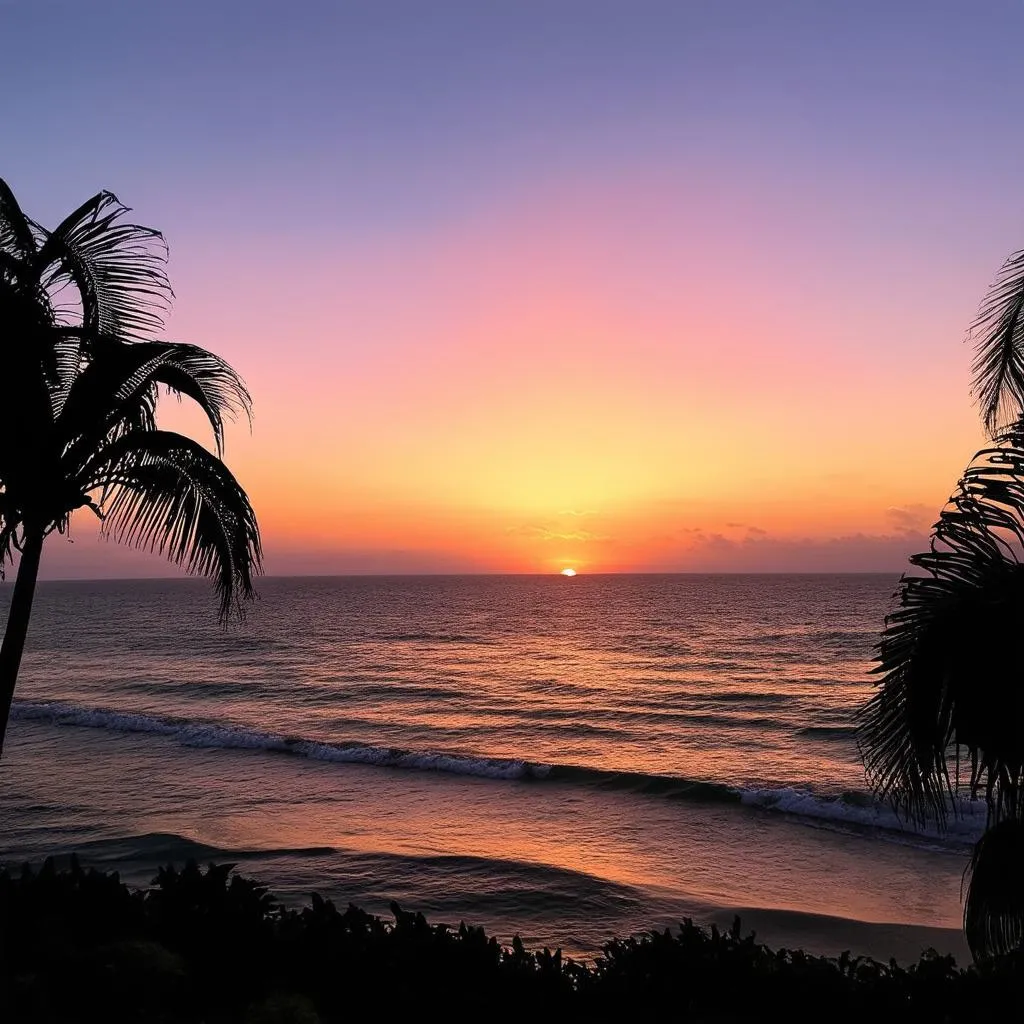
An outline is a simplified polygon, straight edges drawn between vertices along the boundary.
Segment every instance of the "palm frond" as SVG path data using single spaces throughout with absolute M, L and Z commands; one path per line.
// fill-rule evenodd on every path
M 967 874 L 967 894 L 964 907 L 964 930 L 972 954 L 977 960 L 1006 953 L 1024 948 L 1024 822 L 1015 817 L 998 822 L 987 830 L 975 847 Z
M 1024 761 L 1024 689 L 1015 670 L 1016 642 L 1024 616 L 1024 567 L 1021 563 L 1024 525 L 1024 419 L 975 457 L 935 526 L 930 549 L 909 559 L 923 574 L 906 574 L 899 585 L 899 607 L 887 618 L 874 671 L 883 675 L 878 691 L 860 712 L 858 741 L 871 787 L 919 824 L 931 819 L 943 826 L 958 783 L 961 747 L 970 754 L 972 767 L 966 785 L 973 796 L 983 791 L 995 815 L 1022 810 L 1020 782 Z
M 986 429 L 993 432 L 1020 415 L 1024 409 L 1024 249 L 1007 259 L 982 305 L 969 335 L 978 337 L 976 353 L 972 366 L 972 393 L 980 405 Z
M 29 259 L 35 255 L 37 247 L 32 223 L 22 211 L 12 191 L 4 180 L 0 178 L 0 253 L 7 253 L 19 261 Z
M 141 342 L 128 344 L 104 335 L 93 339 L 88 363 L 74 381 L 64 402 L 58 426 L 68 448 L 67 461 L 71 464 L 88 454 L 97 443 L 119 426 L 154 428 L 157 390 L 162 386 L 179 396 L 187 396 L 201 407 L 212 427 L 218 455 L 223 453 L 225 419 L 242 412 L 251 419 L 251 396 L 239 375 L 225 360 L 199 347 L 179 343 Z
M 87 332 L 110 335 L 128 339 L 146 338 L 162 330 L 166 311 L 173 295 L 165 269 L 167 250 L 162 234 L 152 229 L 123 221 L 129 211 L 111 192 L 101 192 L 77 209 L 49 234 L 38 252 L 37 263 L 42 278 L 50 292 L 58 292 L 68 281 L 74 285 L 80 297 L 82 324 Z
M 51 405 L 55 421 L 60 417 L 72 388 L 79 377 L 83 361 L 82 342 L 78 336 L 61 336 L 59 332 L 53 332 L 54 339 L 52 344 L 48 347 L 53 354 L 49 366 Z
M 6 565 L 14 562 L 14 551 L 17 545 L 16 531 L 19 524 L 15 519 L 9 520 L 5 515 L 0 523 L 0 581 L 6 577 Z
M 175 343 L 150 375 L 152 380 L 180 397 L 188 397 L 198 404 L 206 415 L 214 434 L 216 448 L 219 454 L 224 450 L 224 421 L 241 413 L 252 423 L 252 398 L 242 379 L 229 363 L 214 354 L 197 346 Z
M 102 447 L 87 465 L 78 482 L 83 492 L 100 490 L 105 532 L 116 540 L 138 548 L 160 552 L 192 574 L 213 578 L 219 596 L 222 616 L 241 609 L 241 601 L 254 597 L 253 577 L 261 571 L 262 553 L 258 525 L 249 499 L 226 465 L 194 440 L 169 431 L 131 431 Z

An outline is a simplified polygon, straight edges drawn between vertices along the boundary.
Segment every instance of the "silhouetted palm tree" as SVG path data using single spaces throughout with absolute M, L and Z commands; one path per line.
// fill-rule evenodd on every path
M 878 691 L 861 712 L 859 742 L 868 777 L 877 793 L 893 801 L 913 822 L 945 825 L 960 796 L 983 797 L 987 807 L 987 830 L 973 851 L 964 915 L 965 933 L 973 954 L 980 958 L 1024 945 L 1024 563 L 1024 251 L 1007 260 L 971 331 L 979 338 L 972 389 L 993 442 L 975 456 L 935 525 L 929 551 L 910 557 L 918 572 L 904 575 L 899 586 L 899 608 L 889 616 L 878 649 L 876 672 L 884 674 Z
M 222 617 L 253 595 L 253 575 L 259 572 L 261 553 L 258 525 L 248 497 L 222 460 L 225 417 L 251 412 L 250 395 L 236 372 L 220 358 L 196 346 L 150 340 L 160 329 L 172 292 L 164 269 L 166 250 L 159 232 L 125 222 L 126 210 L 110 192 L 97 194 L 49 232 L 24 215 L 7 184 L 0 179 L 0 332 L 4 393 L 0 408 L 0 568 L 18 552 L 20 557 L 0 658 L 0 755 L 27 633 L 43 541 L 52 531 L 65 532 L 73 511 L 88 507 L 100 517 L 103 531 L 116 540 L 163 553 L 190 572 L 215 578 Z M 158 428 L 155 414 L 160 388 L 196 401 L 213 427 L 216 455 L 186 436 Z

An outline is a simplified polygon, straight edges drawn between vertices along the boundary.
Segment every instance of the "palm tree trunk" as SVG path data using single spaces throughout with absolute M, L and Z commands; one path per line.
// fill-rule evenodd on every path
M 2 758 L 4 740 L 29 624 L 44 537 L 42 533 L 32 533 L 25 537 L 9 611 L 6 629 L 0 653 L 0 758 Z

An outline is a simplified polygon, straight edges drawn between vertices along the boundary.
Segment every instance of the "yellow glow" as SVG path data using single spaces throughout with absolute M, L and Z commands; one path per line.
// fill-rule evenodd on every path
M 553 183 L 492 210 L 418 234 L 385 237 L 367 258 L 365 246 L 319 249 L 301 284 L 329 295 L 344 280 L 337 307 L 302 320 L 303 360 L 285 365 L 274 358 L 277 324 L 291 322 L 286 307 L 240 315 L 216 288 L 196 295 L 183 285 L 173 333 L 211 346 L 237 364 L 260 401 L 253 432 L 231 431 L 227 458 L 261 518 L 269 573 L 434 572 L 577 574 L 647 572 L 902 570 L 907 553 L 919 549 L 965 462 L 984 441 L 964 392 L 962 348 L 929 349 L 926 395 L 916 404 L 920 352 L 913 344 L 900 349 L 881 377 L 859 337 L 959 337 L 948 310 L 930 309 L 927 323 L 912 306 L 860 303 L 851 321 L 844 274 L 809 303 L 805 283 L 818 273 L 813 261 L 797 273 L 816 236 L 784 238 L 786 255 L 764 280 L 752 256 L 748 271 L 761 283 L 749 306 L 730 302 L 734 281 L 686 226 L 723 201 L 718 180 L 708 185 L 710 205 L 678 194 L 678 180 L 639 178 Z M 200 410 L 171 402 L 160 409 L 161 425 L 211 441 Z M 897 439 L 927 435 L 930 442 L 909 460 L 892 456 Z M 361 340 L 358 373 L 339 372 L 350 360 L 335 339 L 342 335 Z M 82 547 L 50 548 L 51 575 L 67 575 L 65 566 Z M 732 252 L 729 226 L 714 214 L 706 238 Z M 869 248 L 847 256 L 853 276 L 876 264 Z M 309 374 L 307 362 L 332 352 L 327 373 Z M 86 511 L 80 532 L 95 535 L 95 517 Z M 862 419 L 866 395 L 881 414 Z M 978 284 L 964 283 L 971 303 Z M 257 286 L 275 294 L 270 277 Z
M 565 568 L 561 570 L 561 575 L 565 576 L 572 577 L 577 575 L 576 570 L 572 568 Z

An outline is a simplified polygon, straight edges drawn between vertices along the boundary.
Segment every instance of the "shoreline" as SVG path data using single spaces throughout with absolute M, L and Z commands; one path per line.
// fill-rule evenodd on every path
M 668 929 L 674 932 L 689 918 L 699 928 L 717 927 L 722 933 L 730 930 L 738 918 L 744 935 L 755 934 L 757 942 L 774 948 L 800 950 L 818 957 L 835 958 L 845 953 L 885 963 L 894 960 L 903 967 L 918 961 L 927 950 L 955 958 L 957 965 L 967 966 L 972 960 L 962 929 L 895 922 L 876 922 L 788 908 L 722 906 L 666 895 L 661 907 L 655 896 L 647 904 L 653 913 L 638 926 L 626 932 L 608 933 L 603 939 L 578 947 L 571 941 L 554 944 L 521 929 L 510 932 L 483 910 L 475 917 L 447 914 L 430 900 L 421 905 L 399 899 L 399 904 L 413 913 L 423 912 L 433 923 L 457 931 L 461 925 L 484 928 L 506 946 L 521 932 L 524 941 L 538 948 L 546 946 L 580 962 L 592 962 L 606 942 Z M 315 894 L 343 906 L 352 902 L 332 892 L 329 883 L 307 888 L 280 884 L 269 871 L 261 871 L 261 854 L 210 850 L 207 856 L 187 856 L 163 860 L 92 856 L 89 845 L 20 863 L 0 857 L 0 871 L 16 876 L 26 864 L 37 873 L 48 859 L 61 871 L 68 871 L 76 861 L 86 870 L 114 871 L 133 892 L 144 893 L 152 888 L 159 872 L 167 868 L 180 871 L 190 862 L 201 866 L 232 863 L 236 871 L 272 891 L 282 907 L 299 909 Z M 362 911 L 386 918 L 394 901 L 388 897 L 356 903 Z M 557 922 L 549 922 L 549 929 L 572 933 L 568 921 L 560 929 Z M 93 849 L 120 845 L 118 840 L 93 844 Z M 300 851 L 313 858 L 337 851 Z M 380 888 L 388 891 L 386 880 Z
M 962 930 L 911 924 L 870 922 L 782 909 L 738 908 L 733 911 L 723 909 L 715 912 L 707 919 L 695 923 L 728 928 L 736 915 L 740 918 L 744 932 L 755 931 L 758 941 L 772 947 L 798 949 L 820 956 L 835 957 L 847 951 L 854 956 L 866 956 L 884 963 L 894 959 L 903 966 L 917 961 L 925 950 L 932 949 L 941 956 L 953 956 L 960 967 L 970 964 L 972 959 Z
M 88 861 L 146 886 L 161 863 L 238 862 L 294 905 L 313 892 L 384 914 L 393 899 L 448 924 L 473 921 L 507 941 L 517 932 L 529 943 L 592 956 L 608 938 L 652 927 L 675 927 L 686 917 L 728 928 L 736 914 L 765 941 L 835 954 L 846 948 L 885 960 L 913 961 L 928 945 L 961 961 L 959 886 L 966 853 L 913 846 L 733 804 L 691 803 L 631 792 L 383 769 L 282 757 L 256 750 L 184 747 L 168 736 L 76 728 L 23 720 L 13 723 L 9 753 L 1 767 L 0 813 L 6 821 L 0 860 L 15 864 L 78 851 Z

